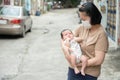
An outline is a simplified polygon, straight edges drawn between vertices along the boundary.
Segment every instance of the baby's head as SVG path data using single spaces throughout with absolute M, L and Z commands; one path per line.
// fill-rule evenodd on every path
M 71 30 L 69 29 L 65 29 L 61 31 L 61 37 L 64 41 L 65 40 L 69 38 L 70 40 L 73 39 L 74 36 Z

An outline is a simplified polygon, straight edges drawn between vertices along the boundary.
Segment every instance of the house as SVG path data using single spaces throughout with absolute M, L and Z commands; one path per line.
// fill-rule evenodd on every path
M 31 14 L 33 14 L 34 15 L 37 10 L 41 10 L 39 11 L 44 12 L 48 9 L 46 9 L 47 4 L 46 6 L 47 2 L 46 0 L 0 0 L 0 5 L 11 5 L 20 6 L 24 6 L 27 10 L 31 12 Z

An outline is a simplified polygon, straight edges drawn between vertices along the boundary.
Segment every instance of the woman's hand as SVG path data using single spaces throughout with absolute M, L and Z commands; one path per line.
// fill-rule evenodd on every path
M 68 47 L 65 45 L 63 40 L 61 38 L 61 46 L 66 59 L 71 66 L 71 60 L 69 52 L 69 47 Z
M 68 54 L 69 49 L 65 44 L 63 40 L 61 38 L 61 47 L 63 51 L 63 52 L 65 55 Z
M 64 51 L 66 48 L 66 47 L 64 42 L 61 38 L 61 47 Z

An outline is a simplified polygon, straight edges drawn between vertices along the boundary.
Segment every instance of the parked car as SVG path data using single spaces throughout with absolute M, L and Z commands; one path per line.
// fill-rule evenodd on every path
M 61 5 L 57 4 L 55 4 L 55 6 L 54 4 L 52 8 L 55 9 L 61 9 L 63 7 Z
M 29 14 L 27 14 L 27 12 L 25 8 L 21 6 L 0 6 L 0 34 L 11 35 L 21 35 L 19 36 L 24 37 L 27 31 L 31 32 L 32 24 L 32 20 Z

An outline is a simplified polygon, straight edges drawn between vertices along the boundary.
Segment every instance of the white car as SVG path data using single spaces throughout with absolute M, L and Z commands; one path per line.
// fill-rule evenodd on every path
M 0 6 L 0 34 L 11 35 L 21 35 L 19 36 L 24 37 L 26 32 L 28 31 L 31 32 L 32 24 L 32 19 L 28 13 L 27 12 L 25 8 L 21 6 Z

